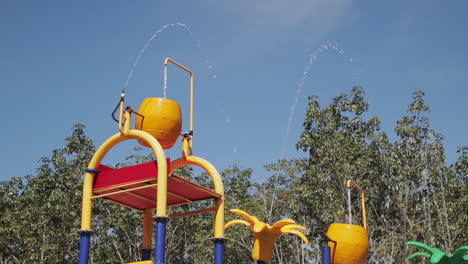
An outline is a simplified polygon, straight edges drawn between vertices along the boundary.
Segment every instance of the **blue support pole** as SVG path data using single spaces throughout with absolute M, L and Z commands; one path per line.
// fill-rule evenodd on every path
M 89 253 L 90 243 L 90 239 L 92 232 L 93 231 L 82 230 L 78 232 L 80 233 L 80 245 L 79 260 L 78 264 L 88 264 Z
M 151 260 L 151 249 L 142 249 L 142 255 L 141 260 L 143 261 L 147 260 Z
M 165 250 L 166 244 L 165 246 L 166 234 L 166 225 L 170 218 L 166 217 L 155 217 L 156 224 L 155 229 L 155 264 L 165 264 Z
M 213 241 L 215 245 L 215 249 L 214 264 L 224 264 L 224 259 L 225 243 L 226 239 L 224 238 L 214 238 Z
M 255 263 L 260 264 L 266 264 L 266 262 L 261 260 L 257 260 L 257 262 Z
M 322 245 L 322 264 L 331 264 L 330 247 L 325 241 Z

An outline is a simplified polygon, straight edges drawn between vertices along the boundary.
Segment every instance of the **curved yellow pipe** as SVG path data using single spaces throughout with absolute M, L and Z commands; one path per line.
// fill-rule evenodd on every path
M 363 225 L 366 230 L 367 228 L 367 220 L 366 216 L 365 199 L 365 193 L 363 189 L 357 184 L 351 180 L 348 180 L 347 183 L 347 188 L 355 187 L 360 193 L 361 195 L 361 203 L 362 211 Z
M 169 58 L 165 58 L 164 63 L 165 67 L 170 62 L 187 72 L 189 73 L 190 77 L 190 109 L 189 120 L 190 118 L 189 131 L 193 133 L 193 126 L 194 100 L 194 75 L 192 71 L 186 67 L 179 63 Z M 190 148 L 192 148 L 193 144 L 192 140 L 191 142 L 190 140 Z M 193 141 L 193 135 L 190 135 L 190 137 Z
M 213 165 L 207 161 L 201 158 L 193 156 L 185 156 L 185 158 L 182 158 L 172 161 L 170 167 L 171 172 L 175 170 L 180 167 L 187 165 L 195 165 L 200 167 L 204 169 L 211 177 L 214 185 L 214 190 L 222 196 L 216 200 L 216 204 L 214 230 L 214 238 L 224 238 L 224 186 L 221 177 L 219 173 Z
M 140 130 L 128 130 L 123 133 L 118 133 L 112 136 L 103 143 L 98 149 L 88 165 L 88 168 L 96 170 L 104 157 L 114 146 L 126 140 L 133 139 L 140 139 L 146 141 L 153 151 L 155 155 L 158 169 L 158 178 L 157 195 L 156 199 L 157 203 L 156 216 L 165 217 L 167 216 L 167 166 L 165 153 L 159 142 L 152 136 L 148 133 Z M 82 211 L 81 230 L 91 231 L 92 198 L 92 191 L 95 173 L 86 172 L 83 185 Z

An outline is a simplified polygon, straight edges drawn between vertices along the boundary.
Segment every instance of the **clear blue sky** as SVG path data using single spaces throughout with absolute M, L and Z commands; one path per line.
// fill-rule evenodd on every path
M 235 162 L 255 170 L 255 176 L 260 179 L 266 175 L 261 166 L 280 158 L 291 108 L 310 55 L 323 44 L 333 42 L 338 44 L 338 50 L 323 51 L 312 64 L 295 111 L 284 157 L 299 156 L 294 147 L 301 130 L 307 95 L 319 95 L 323 104 L 342 92 L 349 92 L 353 85 L 365 86 L 371 114 L 379 116 L 385 131 L 395 138 L 393 131 L 397 120 L 404 114 L 415 90 L 423 89 L 432 111 L 429 117 L 433 128 L 444 135 L 448 164 L 456 160 L 456 147 L 468 144 L 467 106 L 468 90 L 466 86 L 468 79 L 467 1 L 437 1 L 433 0 L 389 1 L 316 0 L 158 1 L 48 1 L 15 1 L 0 1 L 0 60 L 1 100 L 4 111 L 3 125 L 0 130 L 0 180 L 34 173 L 40 157 L 50 156 L 52 149 L 61 147 L 73 124 L 80 123 L 87 125 L 87 133 L 97 145 L 116 132 L 116 125 L 109 117 L 136 57 L 150 37 L 164 25 L 179 22 L 186 24 L 191 30 L 179 26 L 167 28 L 151 43 L 139 62 L 127 89 L 127 102 L 136 109 L 144 97 L 162 96 L 163 58 L 170 57 L 193 69 L 196 78 L 195 121 L 195 154 L 209 160 L 220 169 Z M 188 77 L 172 66 L 169 70 L 168 97 L 188 106 Z M 106 162 L 112 163 L 122 160 L 134 143 L 129 143 L 113 151 Z M 180 145 L 169 155 L 174 158 L 179 157 Z

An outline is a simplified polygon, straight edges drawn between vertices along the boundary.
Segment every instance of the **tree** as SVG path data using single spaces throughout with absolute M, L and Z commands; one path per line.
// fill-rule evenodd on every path
M 71 137 L 66 138 L 64 147 L 53 150 L 51 158 L 44 158 L 40 160 L 41 164 L 37 170 L 37 175 L 25 177 L 25 184 L 21 178 L 15 178 L 10 181 L 3 182 L 0 188 L 2 196 L 2 210 L 7 215 L 2 226 L 2 239 L 7 245 L 6 250 L 1 252 L 1 259 L 8 260 L 13 260 L 17 263 L 73 263 L 78 257 L 78 236 L 76 232 L 79 226 L 81 203 L 81 189 L 82 173 L 94 151 L 94 147 L 91 140 L 84 133 L 84 125 L 74 125 Z

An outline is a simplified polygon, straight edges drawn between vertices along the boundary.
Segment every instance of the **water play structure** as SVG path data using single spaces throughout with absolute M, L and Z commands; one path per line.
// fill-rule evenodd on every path
M 233 220 L 225 225 L 224 220 L 225 202 L 223 181 L 216 168 L 208 160 L 192 155 L 194 132 L 193 116 L 194 108 L 194 77 L 192 71 L 174 60 L 167 58 L 164 62 L 165 68 L 170 62 L 190 74 L 190 95 L 189 128 L 187 132 L 182 132 L 183 123 L 180 104 L 167 98 L 152 97 L 144 99 L 138 111 L 125 106 L 125 94 L 122 92 L 120 101 L 113 114 L 114 119 L 118 124 L 118 132 L 109 138 L 98 148 L 85 171 L 82 200 L 79 264 L 88 264 L 90 252 L 90 241 L 92 234 L 92 206 L 94 200 L 103 199 L 142 212 L 142 222 L 143 228 L 141 261 L 133 264 L 166 263 L 165 257 L 167 224 L 170 219 L 206 213 L 214 213 L 213 233 L 214 253 L 214 264 L 224 264 L 225 237 L 224 229 L 236 224 L 241 224 L 250 228 L 255 238 L 252 257 L 258 263 L 265 263 L 271 261 L 275 241 L 285 234 L 293 234 L 299 236 L 307 245 L 309 241 L 302 231 L 307 231 L 306 227 L 298 225 L 291 219 L 280 220 L 271 226 L 239 209 L 230 210 L 245 219 Z M 348 181 L 348 188 L 355 187 L 361 192 L 363 216 L 363 226 L 348 224 L 332 224 L 327 234 L 327 241 L 322 246 L 323 253 L 322 264 L 363 264 L 367 258 L 368 250 L 367 228 L 365 210 L 364 191 L 352 181 Z M 108 152 L 118 144 L 128 140 L 136 140 L 142 145 L 151 149 L 156 159 L 150 162 L 117 169 L 100 164 Z M 175 170 L 186 165 L 201 167 L 211 178 L 214 188 L 209 188 L 173 174 Z M 167 207 L 199 202 L 213 199 L 215 206 L 168 216 Z M 172 160 L 166 156 L 165 150 L 173 148 L 178 139 L 182 139 L 182 157 Z M 118 117 L 114 116 L 118 112 Z
M 243 217 L 245 220 L 236 219 L 231 221 L 225 225 L 225 229 L 226 229 L 235 224 L 241 224 L 249 227 L 255 238 L 254 245 L 252 251 L 252 258 L 258 261 L 256 263 L 263 263 L 270 262 L 273 256 L 274 244 L 282 235 L 289 234 L 293 234 L 299 236 L 306 244 L 310 244 L 308 238 L 300 231 L 307 231 L 306 227 L 296 224 L 294 220 L 290 219 L 284 219 L 277 222 L 271 226 L 261 221 L 257 218 L 239 209 L 231 209 L 230 211 Z
M 154 249 L 154 263 L 165 263 L 165 253 L 166 225 L 170 218 L 174 218 L 209 212 L 213 212 L 215 217 L 213 241 L 215 245 L 215 263 L 223 263 L 224 251 L 224 188 L 220 175 L 214 166 L 206 160 L 192 155 L 193 129 L 193 113 L 194 77 L 192 71 L 180 64 L 168 58 L 164 61 L 165 65 L 172 63 L 188 73 L 190 77 L 190 113 L 189 131 L 181 134 L 182 120 L 180 106 L 177 102 L 164 98 L 146 98 L 137 112 L 124 106 L 125 96 L 123 92 L 118 107 L 118 127 L 119 131 L 108 139 L 99 147 L 89 163 L 84 180 L 83 189 L 79 264 L 88 263 L 90 244 L 90 239 L 92 232 L 91 221 L 93 200 L 104 199 L 143 212 L 143 236 L 142 263 L 151 263 L 151 253 Z M 100 164 L 104 157 L 113 147 L 124 141 L 136 139 L 144 146 L 151 148 L 156 158 L 155 161 L 119 169 L 114 169 Z M 171 172 L 184 165 L 198 166 L 205 170 L 210 176 L 213 182 L 214 190 L 205 187 L 173 174 Z M 167 207 L 197 202 L 210 199 L 215 200 L 215 206 L 176 215 L 167 215 Z M 182 137 L 183 155 L 178 159 L 172 161 L 166 157 L 164 149 L 172 148 L 179 137 Z M 155 248 L 152 247 L 153 227 L 153 221 L 156 222 L 154 229 L 155 237 Z M 136 115 L 135 128 L 132 128 L 132 117 Z

